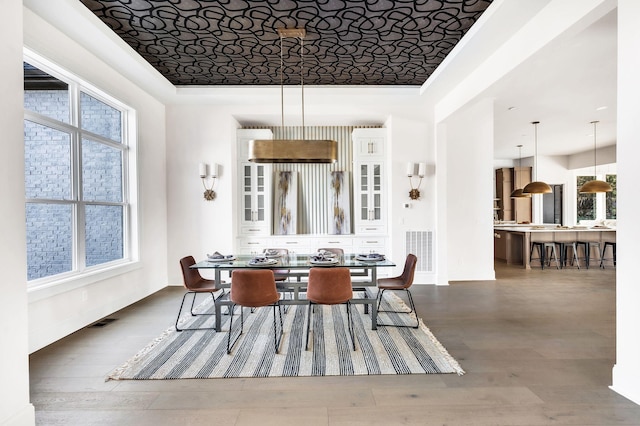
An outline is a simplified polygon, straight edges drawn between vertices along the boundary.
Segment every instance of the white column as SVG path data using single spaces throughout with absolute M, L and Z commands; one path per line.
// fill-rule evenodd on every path
M 640 73 L 640 58 L 637 54 L 640 50 L 640 3 L 636 0 L 618 0 L 618 43 L 617 166 L 618 170 L 617 189 L 618 223 L 617 242 L 620 246 L 617 250 L 617 299 L 616 364 L 613 369 L 613 382 L 612 389 L 640 405 L 640 341 L 638 330 L 640 323 L 640 288 L 637 277 L 636 264 L 640 251 L 637 246 L 640 239 L 640 229 L 637 225 L 637 214 L 640 210 L 640 200 L 635 192 L 634 187 L 640 179 L 640 170 L 637 165 L 640 151 L 636 140 L 640 134 L 640 122 L 637 118 L 640 113 L 640 83 L 637 78 Z
M 438 260 L 438 281 L 446 275 L 448 280 L 495 280 L 493 250 L 487 248 L 493 247 L 493 139 L 493 100 L 484 99 L 455 113 L 446 120 L 446 137 L 438 133 L 437 148 L 438 204 L 446 199 L 445 206 L 438 206 L 438 235 L 437 252 L 440 258 L 445 253 L 447 258 Z
M 23 92 L 23 77 L 22 64 L 23 34 L 22 1 L 4 1 L 1 6 L 6 20 L 0 28 L 0 55 L 3 59 L 0 64 L 0 128 L 2 132 L 2 153 L 0 161 L 0 233 L 2 240 L 0 247 L 0 270 L 2 274 L 2 296 L 0 300 L 0 322 L 2 326 L 2 352 L 0 366 L 0 425 L 24 425 L 35 424 L 34 408 L 29 402 L 28 345 L 26 267 L 26 240 L 24 194 Z

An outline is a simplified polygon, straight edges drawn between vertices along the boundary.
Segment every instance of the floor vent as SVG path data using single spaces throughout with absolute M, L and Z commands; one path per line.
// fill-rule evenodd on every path
M 412 253 L 415 254 L 418 260 L 416 268 L 416 272 L 433 272 L 433 231 L 406 231 L 405 241 L 406 239 L 406 254 Z
M 99 328 L 104 327 L 117 320 L 117 318 L 104 318 L 86 327 L 89 328 Z

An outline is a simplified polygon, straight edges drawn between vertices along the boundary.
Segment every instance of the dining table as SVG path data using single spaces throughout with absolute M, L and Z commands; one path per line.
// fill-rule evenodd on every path
M 362 297 L 354 297 L 350 303 L 364 305 L 365 313 L 371 312 L 371 326 L 373 330 L 377 329 L 377 304 L 376 294 L 368 292 L 367 288 L 377 288 L 378 269 L 396 267 L 395 263 L 384 256 L 369 254 L 349 254 L 337 255 L 332 258 L 318 258 L 316 254 L 289 254 L 273 257 L 250 255 L 228 255 L 215 259 L 209 258 L 202 260 L 190 267 L 195 269 L 213 271 L 216 280 L 223 289 L 231 288 L 232 282 L 223 282 L 223 273 L 228 273 L 231 277 L 234 270 L 243 269 L 269 269 L 277 271 L 279 275 L 286 273 L 288 279 L 277 282 L 278 290 L 291 293 L 291 298 L 281 298 L 280 303 L 284 305 L 308 305 L 305 295 L 309 270 L 313 267 L 344 267 L 350 270 L 352 278 L 352 286 L 354 292 L 362 293 Z M 215 309 L 215 331 L 221 331 L 222 314 L 222 306 L 231 307 L 234 303 L 226 297 L 216 298 Z M 256 263 L 256 259 L 265 261 Z

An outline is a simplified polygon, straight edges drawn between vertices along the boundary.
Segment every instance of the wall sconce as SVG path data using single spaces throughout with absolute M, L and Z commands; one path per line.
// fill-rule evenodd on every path
M 211 173 L 208 172 L 209 167 L 207 163 L 199 163 L 199 175 L 202 181 L 203 186 L 205 190 L 204 193 L 204 199 L 208 201 L 215 200 L 216 194 L 213 188 L 215 181 L 218 176 L 219 169 L 219 165 L 215 163 L 211 163 Z M 207 186 L 207 179 L 210 175 L 211 179 L 211 183 L 210 186 Z
M 407 175 L 409 178 L 411 189 L 409 193 L 410 199 L 415 200 L 419 200 L 420 196 L 419 188 L 426 171 L 426 163 L 413 163 L 409 162 L 407 165 Z M 414 176 L 419 178 L 418 184 L 415 188 L 413 184 L 413 178 Z M 416 175 L 416 167 L 418 171 Z

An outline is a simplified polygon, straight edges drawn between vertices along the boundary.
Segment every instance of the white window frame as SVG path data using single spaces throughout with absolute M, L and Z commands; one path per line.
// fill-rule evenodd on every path
M 136 164 L 137 160 L 137 130 L 136 111 L 122 102 L 44 58 L 36 53 L 25 48 L 23 60 L 68 84 L 70 101 L 70 123 L 64 123 L 35 112 L 24 110 L 24 119 L 71 134 L 72 149 L 72 183 L 71 200 L 25 199 L 25 204 L 31 202 L 58 203 L 72 206 L 72 246 L 72 266 L 71 271 L 26 281 L 30 302 L 77 288 L 140 268 L 139 261 L 138 209 Z M 81 164 L 77 156 L 81 154 L 82 137 L 119 149 L 122 153 L 122 199 L 121 203 L 84 201 L 81 196 Z M 117 205 L 123 207 L 123 257 L 119 259 L 89 267 L 85 267 L 85 241 L 84 216 L 77 213 L 84 210 L 84 206 L 91 205 Z M 105 137 L 80 128 L 80 92 L 82 92 L 120 111 L 122 115 L 121 143 L 117 143 Z

